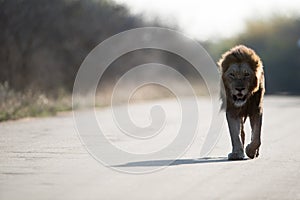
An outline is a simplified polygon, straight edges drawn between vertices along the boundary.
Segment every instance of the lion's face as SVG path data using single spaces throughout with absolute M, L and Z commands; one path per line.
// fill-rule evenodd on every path
M 255 76 L 255 74 L 249 65 L 250 64 L 243 62 L 245 63 L 232 63 L 228 68 L 223 74 L 223 81 L 227 90 L 227 100 L 233 101 L 232 102 L 235 107 L 240 107 L 244 105 L 251 94 L 253 87 L 256 83 L 257 82 Z

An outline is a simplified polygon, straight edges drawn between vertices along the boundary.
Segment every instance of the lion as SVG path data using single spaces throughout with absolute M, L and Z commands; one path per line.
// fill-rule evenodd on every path
M 249 118 L 252 131 L 251 140 L 250 144 L 248 144 L 245 150 L 248 157 L 252 159 L 259 156 L 259 148 L 261 144 L 261 132 L 263 109 L 263 97 L 265 92 L 264 73 L 262 61 L 255 51 L 243 45 L 238 45 L 223 54 L 218 63 L 221 74 L 221 83 L 224 87 L 221 93 L 222 105 L 222 109 L 226 109 L 226 117 L 228 124 L 232 146 L 232 152 L 228 154 L 228 160 L 241 160 L 245 158 L 244 151 L 245 134 L 243 126 L 248 116 Z

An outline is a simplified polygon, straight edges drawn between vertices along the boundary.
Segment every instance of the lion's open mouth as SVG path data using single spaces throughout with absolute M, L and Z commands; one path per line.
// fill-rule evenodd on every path
M 245 101 L 246 99 L 246 95 L 233 95 L 233 100 L 236 101 Z
M 246 95 L 238 94 L 237 95 L 233 95 L 233 100 L 235 105 L 239 107 L 240 106 L 244 105 L 245 101 L 246 103 L 246 97 L 247 99 Z

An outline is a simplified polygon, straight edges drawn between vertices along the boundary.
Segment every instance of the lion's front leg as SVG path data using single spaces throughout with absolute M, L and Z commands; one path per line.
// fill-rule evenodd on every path
M 244 151 L 242 142 L 240 137 L 241 129 L 241 119 L 239 118 L 233 118 L 227 111 L 226 116 L 229 128 L 230 136 L 231 136 L 232 148 L 232 153 L 229 154 L 228 157 L 229 160 L 240 160 L 244 159 Z
M 247 145 L 246 149 L 246 153 L 248 157 L 252 159 L 259 156 L 259 148 L 261 144 L 261 134 L 262 118 L 262 114 L 260 113 L 252 116 L 250 116 L 250 122 L 252 130 L 251 140 L 250 144 Z

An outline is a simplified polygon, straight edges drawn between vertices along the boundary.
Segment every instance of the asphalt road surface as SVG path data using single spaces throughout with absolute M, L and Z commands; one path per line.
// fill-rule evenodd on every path
M 163 200 L 174 199 L 300 199 L 300 97 L 266 97 L 264 113 L 261 154 L 259 158 L 253 160 L 233 161 L 227 161 L 226 157 L 231 148 L 227 124 L 223 126 L 221 136 L 213 151 L 205 158 L 199 158 L 203 134 L 209 125 L 209 120 L 205 118 L 205 112 L 209 112 L 208 99 L 200 99 L 200 127 L 194 141 L 186 153 L 166 167 L 167 160 L 139 160 L 129 163 L 117 162 L 117 170 L 99 162 L 91 156 L 81 143 L 76 131 L 72 113 L 64 113 L 55 117 L 31 119 L 25 119 L 0 123 L 0 200 L 26 200 L 61 199 L 66 200 L 87 199 L 137 199 L 159 199 Z M 160 138 L 156 145 L 147 145 L 147 139 L 136 142 L 119 133 L 111 126 L 113 122 L 109 118 L 108 109 L 97 109 L 97 114 L 105 123 L 104 132 L 113 144 L 124 151 L 135 153 L 139 151 L 146 154 L 164 146 L 168 144 L 173 135 L 168 133 L 175 132 L 179 123 L 176 113 L 176 100 L 165 100 L 153 103 L 157 104 L 162 103 L 170 109 L 170 121 L 165 126 L 166 134 Z M 139 111 L 143 108 L 148 107 L 151 103 L 133 105 L 133 110 Z M 145 111 L 138 114 L 135 120 L 143 122 Z M 246 130 L 248 143 L 249 141 L 249 126 Z M 128 170 L 134 171 L 142 173 L 136 174 L 128 173 Z M 150 173 L 143 172 L 148 170 L 158 169 Z M 86 111 L 82 111 L 82 115 L 85 115 Z

